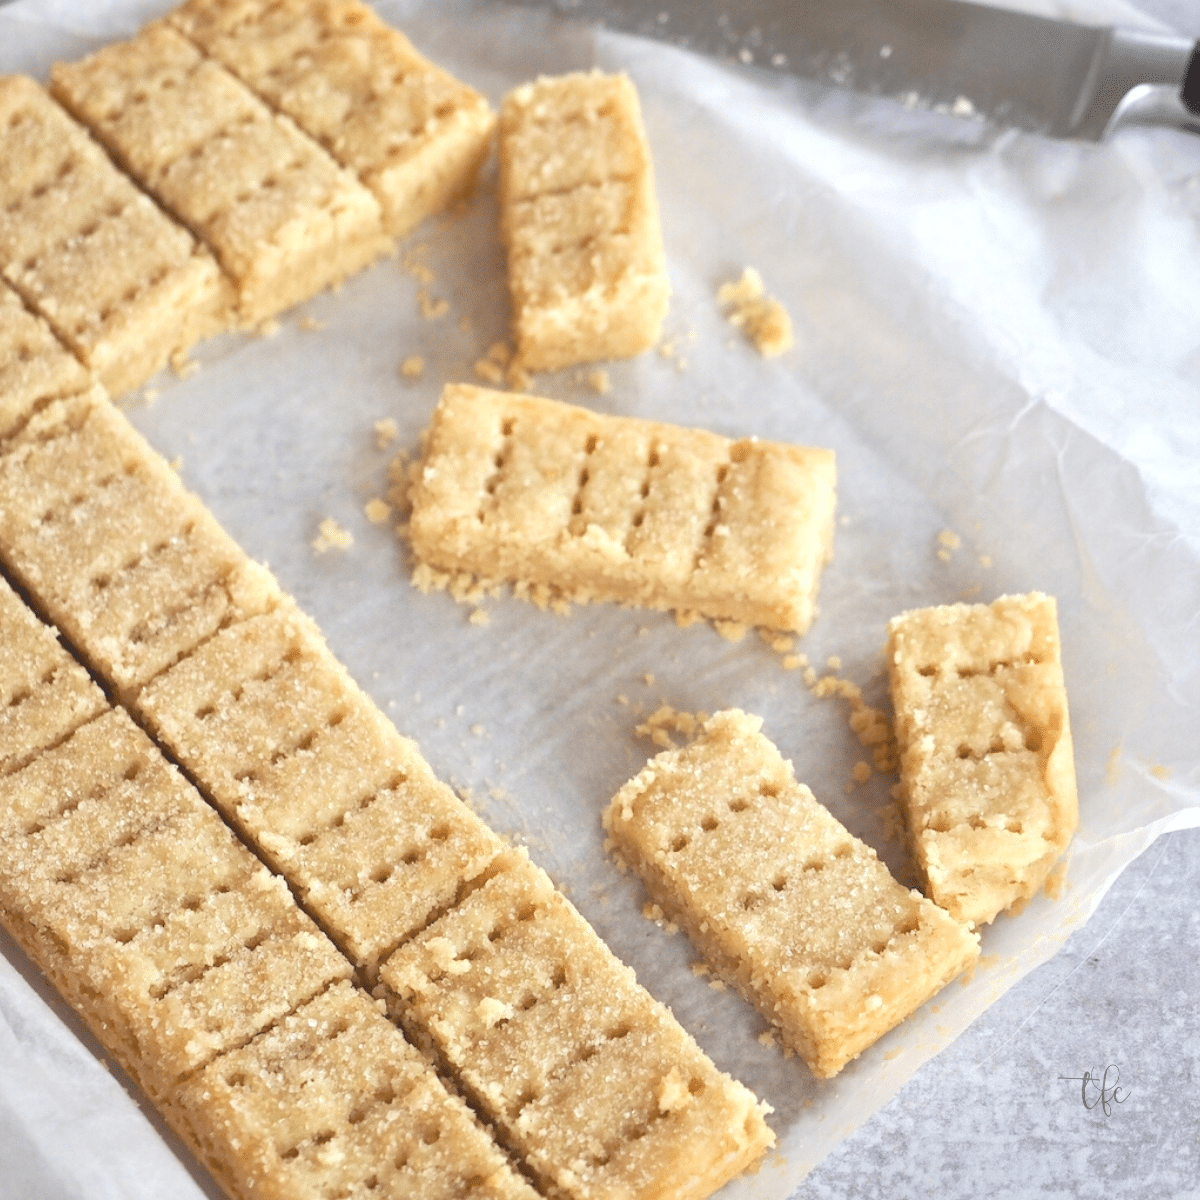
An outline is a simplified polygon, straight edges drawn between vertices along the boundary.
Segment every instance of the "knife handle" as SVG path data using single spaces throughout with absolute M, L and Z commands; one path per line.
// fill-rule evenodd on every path
M 1194 48 L 1184 79 L 1181 91 L 1181 95 L 1184 105 L 1195 115 L 1200 116 L 1200 40 Z

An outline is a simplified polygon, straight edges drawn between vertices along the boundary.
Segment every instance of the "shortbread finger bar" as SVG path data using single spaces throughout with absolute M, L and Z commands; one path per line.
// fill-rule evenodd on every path
M 180 1080 L 224 1050 L 237 1046 L 350 971 L 350 965 L 295 905 L 280 879 L 270 876 L 121 710 L 108 710 L 19 771 L 0 780 L 0 913 L 9 929 L 150 1097 L 161 1103 Z
M 274 113 L 229 72 L 164 23 L 154 23 L 128 41 L 109 45 L 78 63 L 57 63 L 50 74 L 54 95 L 93 131 L 130 175 L 211 249 L 236 287 L 239 315 L 245 323 L 261 322 L 360 269 L 388 247 L 377 200 L 288 119 Z
M 1078 808 L 1072 744 L 1054 598 L 1036 593 L 1002 597 L 990 605 L 953 605 L 911 611 L 893 619 L 888 626 L 888 665 L 901 761 L 901 797 L 914 858 L 923 874 L 928 895 L 961 920 L 982 923 L 1034 895 L 1066 848 L 1077 824 Z
M 279 595 L 273 579 L 228 538 L 200 503 L 184 489 L 178 477 L 101 394 L 94 392 L 48 404 L 11 437 L 0 440 L 0 556 L 52 619 L 80 648 L 89 664 L 128 700 L 144 683 L 233 619 L 265 610 Z
M 535 1194 L 481 1129 L 461 1100 L 448 1094 L 424 1059 L 366 996 L 345 983 L 332 987 L 253 1042 L 217 1060 L 181 1088 L 180 1104 L 209 1164 L 232 1196 L 284 1200 L 301 1196 L 410 1197 L 419 1200 L 534 1200 Z
M 39 409 L 51 401 L 88 390 L 92 385 L 92 375 L 71 352 L 57 339 L 47 323 L 26 306 L 10 286 L 0 280 L 0 440 L 6 439 Z
M 791 766 L 761 733 L 761 719 L 732 709 L 712 716 L 689 747 L 661 754 L 616 794 L 603 819 L 620 853 L 641 875 L 652 898 L 684 928 L 710 964 L 739 988 L 780 1032 L 784 1045 L 800 1054 L 818 1077 L 829 1078 L 913 1011 L 978 957 L 978 937 L 922 896 L 897 884 L 871 848 L 856 839 L 794 778 Z
M 57 744 L 108 706 L 103 694 L 84 669 L 60 645 L 53 631 L 38 621 L 6 581 L 0 576 L 0 778 L 28 764 L 40 752 Z
M 831 555 L 835 493 L 833 452 L 746 439 L 735 442 L 707 432 L 629 418 L 608 417 L 548 400 L 453 384 L 446 388 L 432 421 L 423 468 L 412 493 L 411 541 L 418 561 L 440 570 L 549 585 L 574 600 L 609 600 L 661 609 L 672 608 L 750 624 L 804 632 L 813 618 L 820 570 Z
M 511 92 L 503 101 L 499 129 L 501 231 L 507 250 L 518 362 L 529 370 L 555 369 L 583 362 L 631 356 L 651 346 L 658 338 L 670 293 L 651 162 L 635 87 L 627 76 L 593 72 L 538 79 Z
M 547 1193 L 576 1198 L 614 1196 L 643 1200 L 706 1196 L 752 1164 L 773 1140 L 754 1095 L 716 1069 L 668 1013 L 637 985 L 631 971 L 618 962 L 574 909 L 522 854 L 514 852 L 490 880 L 394 954 L 380 971 L 401 1021 L 448 1065 L 471 1099 L 526 1161 Z
M 370 973 L 381 958 L 453 902 L 461 890 L 485 871 L 505 845 L 430 770 L 413 743 L 401 737 L 336 662 L 313 625 L 289 603 L 275 611 L 230 626 L 148 687 L 136 707 L 177 758 L 198 778 L 225 815 L 289 881 L 356 965 Z
M 183 228 L 167 217 L 118 170 L 91 137 L 32 79 L 15 76 L 0 78 L 0 258 L 0 271 L 115 396 L 134 387 L 200 338 L 220 329 L 228 319 L 229 290 L 210 254 Z
M 170 15 L 170 24 L 218 60 L 276 109 L 290 117 L 373 192 L 383 209 L 384 228 L 397 238 L 470 191 L 489 147 L 495 118 L 484 97 L 420 55 L 403 35 L 380 20 L 369 7 L 355 0 L 190 0 Z

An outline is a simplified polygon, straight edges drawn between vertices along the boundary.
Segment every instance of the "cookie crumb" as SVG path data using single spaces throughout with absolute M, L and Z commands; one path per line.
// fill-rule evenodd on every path
M 476 626 L 487 626 L 490 622 L 490 617 L 486 610 L 482 608 L 473 609 L 468 618 L 469 623 Z
M 398 438 L 399 434 L 397 423 L 393 418 L 385 418 L 374 422 L 374 438 L 376 448 L 381 450 L 385 449 Z
M 380 498 L 376 497 L 369 500 L 364 506 L 364 514 L 371 523 L 378 524 L 386 522 L 391 514 L 392 510 L 390 505 Z
M 352 534 L 347 530 L 339 526 L 333 518 L 327 517 L 320 522 L 318 536 L 310 543 L 317 553 L 322 554 L 332 548 L 344 550 L 353 545 L 354 539 Z
M 586 381 L 593 391 L 600 395 L 606 395 L 610 390 L 610 382 L 608 373 L 605 370 L 599 369 L 588 372 L 586 376 Z
M 721 285 L 717 293 L 718 302 L 726 309 L 726 316 L 730 323 L 741 330 L 759 353 L 765 357 L 777 356 L 793 346 L 792 326 L 789 314 L 780 302 L 766 294 L 761 276 L 755 268 L 746 266 L 740 279 Z
M 409 355 L 402 360 L 399 369 L 401 376 L 408 379 L 418 379 L 422 376 L 425 366 L 425 360 L 423 356 L 417 355 Z
M 311 316 L 303 316 L 298 323 L 298 327 L 303 331 L 319 331 L 325 328 L 325 323 Z

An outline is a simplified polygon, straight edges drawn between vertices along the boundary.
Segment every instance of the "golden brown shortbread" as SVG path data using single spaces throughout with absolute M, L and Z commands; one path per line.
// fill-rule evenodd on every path
M 488 579 L 549 585 L 574 601 L 609 600 L 803 632 L 813 619 L 820 572 L 832 551 L 836 472 L 833 452 L 748 439 L 733 441 L 708 432 L 631 418 L 608 417 L 546 399 L 495 392 L 467 385 L 446 387 L 431 424 L 423 463 L 412 491 L 411 541 L 418 561 L 440 570 L 469 573 Z
M 989 605 L 951 605 L 910 611 L 889 622 L 887 659 L 901 759 L 901 799 L 914 858 L 923 875 L 927 894 L 961 920 L 982 924 L 1034 895 L 1065 850 L 1078 822 L 1078 805 L 1072 743 L 1054 598 L 1038 593 L 1001 597 Z
M 685 929 L 707 961 L 749 999 L 780 1033 L 784 1046 L 799 1053 L 818 1077 L 829 1078 L 976 960 L 979 938 L 919 894 L 898 884 L 872 849 L 851 835 L 795 778 L 790 764 L 761 732 L 761 719 L 730 709 L 710 717 L 691 746 L 658 755 L 615 795 L 603 820 L 622 857 L 640 874 L 652 898 Z

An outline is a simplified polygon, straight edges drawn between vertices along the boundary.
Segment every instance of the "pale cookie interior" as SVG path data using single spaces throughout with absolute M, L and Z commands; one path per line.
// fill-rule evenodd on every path
M 638 353 L 657 342 L 670 293 L 649 152 L 636 90 L 627 76 L 592 72 L 540 79 L 510 92 L 502 105 L 499 133 L 501 230 L 506 247 L 519 363 L 528 370 L 546 370 Z
M 820 571 L 832 552 L 836 470 L 832 452 L 748 439 L 734 442 L 711 433 L 630 418 L 606 417 L 547 399 L 495 392 L 467 385 L 449 385 L 435 411 L 422 468 L 412 492 L 411 540 L 417 559 L 431 567 L 491 579 L 548 585 L 574 600 L 611 600 L 658 609 L 672 609 L 803 633 L 813 620 Z
M 829 1078 L 967 967 L 978 956 L 978 937 L 919 894 L 896 883 L 872 849 L 853 837 L 794 777 L 791 766 L 761 733 L 761 719 L 733 709 L 710 717 L 690 747 L 661 754 L 617 793 L 603 819 L 619 851 L 643 879 L 652 898 L 685 929 L 710 964 L 742 991 L 780 1032 L 784 1045 L 800 1054 L 818 1077 Z
M 923 874 L 928 895 L 961 920 L 983 924 L 1034 895 L 1065 850 L 1078 822 L 1078 808 L 1072 743 L 1061 659 L 1055 600 L 1042 594 L 1002 597 L 990 605 L 957 605 L 915 610 L 893 619 L 888 626 L 888 664 L 901 758 L 901 797 L 914 857 Z

